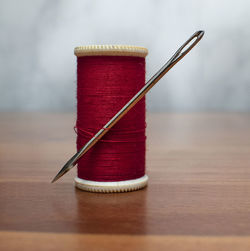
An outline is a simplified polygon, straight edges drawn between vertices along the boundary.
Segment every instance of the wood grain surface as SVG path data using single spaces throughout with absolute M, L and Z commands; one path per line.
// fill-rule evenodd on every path
M 174 250 L 250 250 L 250 115 L 233 113 L 179 114 L 148 114 L 147 123 L 147 173 L 149 177 L 149 186 L 145 189 L 135 192 L 116 194 L 100 194 L 84 192 L 75 188 L 73 184 L 73 178 L 76 174 L 76 170 L 72 170 L 56 183 L 51 185 L 51 180 L 64 163 L 75 151 L 75 135 L 73 130 L 75 115 L 67 113 L 60 114 L 18 113 L 0 113 L 0 250 L 79 250 L 83 248 L 90 250 L 154 250 L 165 249 Z

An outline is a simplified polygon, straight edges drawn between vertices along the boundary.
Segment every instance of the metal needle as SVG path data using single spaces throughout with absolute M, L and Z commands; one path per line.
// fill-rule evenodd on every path
M 197 31 L 181 46 L 167 62 L 145 85 L 118 113 L 101 129 L 85 144 L 83 148 L 79 151 L 70 159 L 67 162 L 54 178 L 52 181 L 52 183 L 56 181 L 76 165 L 77 161 L 81 157 L 92 147 L 108 132 L 108 130 L 112 128 L 128 111 L 139 102 L 150 89 L 180 60 L 200 41 L 204 34 L 204 31 Z M 184 52 L 183 49 L 194 39 L 195 39 L 188 48 Z

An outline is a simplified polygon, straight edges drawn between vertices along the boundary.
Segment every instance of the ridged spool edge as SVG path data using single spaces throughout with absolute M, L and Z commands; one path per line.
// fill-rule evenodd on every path
M 76 177 L 75 180 L 75 186 L 80 189 L 86 191 L 90 192 L 105 193 L 111 193 L 128 192 L 138 190 L 143 188 L 147 186 L 148 181 L 148 177 L 149 176 L 145 175 L 142 177 L 137 179 L 131 180 L 122 181 L 114 182 L 101 182 L 86 180 Z

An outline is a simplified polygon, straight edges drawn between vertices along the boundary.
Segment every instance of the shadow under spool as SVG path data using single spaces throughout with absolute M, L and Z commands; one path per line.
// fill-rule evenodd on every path
M 128 46 L 84 46 L 75 48 L 75 54 L 77 57 L 77 119 L 75 128 L 77 133 L 77 150 L 80 150 L 94 135 L 99 130 L 145 85 L 145 58 L 147 54 L 147 49 L 142 47 Z M 123 192 L 137 190 L 146 186 L 148 178 L 145 172 L 145 154 L 146 142 L 145 129 L 146 125 L 145 118 L 145 96 L 119 121 L 110 130 L 103 138 L 78 161 L 78 176 L 75 180 L 75 186 L 83 190 L 95 192 Z

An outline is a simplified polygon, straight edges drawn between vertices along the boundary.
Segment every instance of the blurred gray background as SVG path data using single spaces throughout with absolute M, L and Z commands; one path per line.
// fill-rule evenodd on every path
M 246 111 L 250 111 L 250 2 L 246 0 L 175 0 L 84 0 L 21 0 L 0 0 L 0 110 L 9 111 L 74 111 L 76 106 L 76 59 L 73 53 L 74 47 L 81 45 L 98 44 L 127 44 L 145 46 L 150 50 L 147 59 L 147 78 L 157 71 L 162 65 L 183 42 L 197 30 L 204 29 L 206 33 L 203 39 L 198 46 L 168 73 L 161 81 L 147 96 L 147 105 L 149 111 Z

